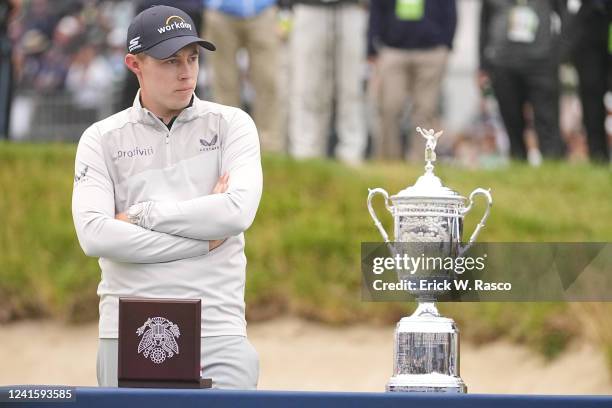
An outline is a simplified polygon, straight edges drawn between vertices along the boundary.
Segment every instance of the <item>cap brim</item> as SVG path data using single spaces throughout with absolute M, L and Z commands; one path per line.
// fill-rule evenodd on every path
M 182 36 L 168 39 L 159 43 L 143 52 L 157 59 L 166 59 L 173 55 L 184 47 L 190 44 L 196 43 L 208 50 L 215 51 L 216 47 L 211 43 L 195 36 Z

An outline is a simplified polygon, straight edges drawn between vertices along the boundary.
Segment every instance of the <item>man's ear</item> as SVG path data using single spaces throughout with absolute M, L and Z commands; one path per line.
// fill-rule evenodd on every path
M 129 70 L 133 72 L 138 77 L 141 73 L 142 60 L 135 55 L 127 53 L 124 60 L 125 64 Z

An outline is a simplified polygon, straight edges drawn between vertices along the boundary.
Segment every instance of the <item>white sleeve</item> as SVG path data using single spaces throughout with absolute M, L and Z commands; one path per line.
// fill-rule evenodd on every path
M 230 122 L 222 146 L 222 173 L 229 172 L 229 183 L 227 191 L 221 194 L 211 194 L 180 202 L 148 202 L 146 212 L 140 220 L 140 225 L 153 230 L 179 236 L 203 240 L 222 239 L 242 233 L 252 224 L 261 198 L 263 181 L 258 134 L 254 123 L 250 116 L 238 109 L 236 114 Z
M 115 219 L 114 187 L 106 166 L 98 132 L 94 125 L 85 131 L 78 144 L 75 167 L 76 169 L 72 200 L 72 211 L 74 224 L 79 242 L 86 255 L 111 259 L 119 262 L 136 263 L 156 263 L 173 261 L 207 254 L 209 250 L 209 242 L 185 238 L 148 230 L 136 225 Z

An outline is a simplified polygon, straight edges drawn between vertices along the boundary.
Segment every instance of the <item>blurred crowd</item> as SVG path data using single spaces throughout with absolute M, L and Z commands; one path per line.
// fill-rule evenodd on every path
M 202 52 L 202 69 L 198 93 L 201 98 L 248 109 L 257 123 L 263 150 L 287 153 L 297 158 L 332 156 L 349 164 L 360 164 L 366 157 L 422 162 L 424 142 L 414 131 L 415 126 L 450 130 L 438 146 L 442 157 L 469 165 L 500 165 L 510 159 L 525 160 L 536 166 L 545 158 L 558 159 L 569 157 L 609 164 L 612 129 L 612 0 L 178 0 L 174 1 L 66 0 L 0 0 L 0 137 L 21 134 L 8 128 L 28 132 L 24 124 L 37 120 L 41 97 L 53 101 L 68 94 L 71 103 L 62 109 L 74 109 L 82 119 L 82 112 L 110 112 L 130 106 L 139 84 L 124 66 L 127 27 L 135 14 L 153 4 L 166 4 L 181 8 L 191 16 L 203 37 L 216 44 L 217 52 Z
M 75 91 L 79 89 L 79 103 L 94 104 L 96 93 L 114 81 L 120 82 L 125 76 L 124 65 L 126 25 L 130 22 L 130 6 L 127 2 L 54 0 L 32 0 L 22 3 L 18 16 L 9 27 L 9 36 L 13 44 L 13 82 L 17 89 L 33 90 L 39 93 L 50 93 L 63 90 Z

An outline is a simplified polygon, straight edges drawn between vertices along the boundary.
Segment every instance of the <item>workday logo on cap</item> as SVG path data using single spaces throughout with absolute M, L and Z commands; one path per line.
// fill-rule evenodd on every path
M 157 30 L 161 35 L 167 31 L 178 29 L 185 29 L 192 30 L 192 25 L 188 23 L 181 17 L 176 15 L 172 15 L 165 20 L 165 25 L 157 28 Z

